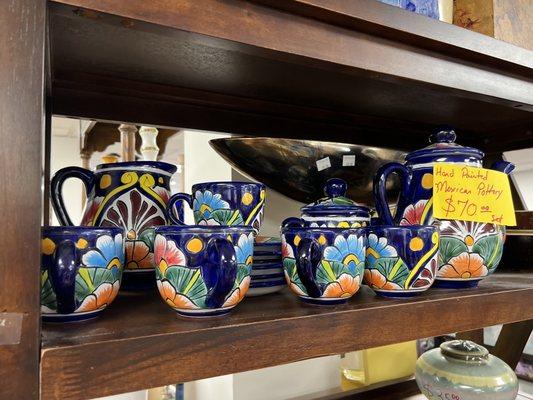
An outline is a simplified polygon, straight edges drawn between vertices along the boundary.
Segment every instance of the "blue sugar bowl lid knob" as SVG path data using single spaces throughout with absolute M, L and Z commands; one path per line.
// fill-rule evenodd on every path
M 449 126 L 442 126 L 431 134 L 429 138 L 430 143 L 455 143 L 456 139 L 456 134 L 453 128 Z
M 330 178 L 326 183 L 324 190 L 326 196 L 330 198 L 337 197 L 344 197 L 347 191 L 347 183 L 343 179 L 337 178 Z

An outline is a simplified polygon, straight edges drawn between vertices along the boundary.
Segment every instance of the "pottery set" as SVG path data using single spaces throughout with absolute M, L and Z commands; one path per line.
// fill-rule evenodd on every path
M 453 340 L 441 344 L 440 348 L 430 350 L 421 355 L 416 364 L 415 373 L 416 381 L 421 391 L 429 400 L 446 399 L 475 400 L 514 400 L 518 393 L 518 380 L 513 370 L 503 361 L 489 353 L 486 348 L 470 341 L 460 340 Z
M 278 292 L 286 287 L 285 277 L 282 263 L 281 246 L 280 237 L 257 236 L 255 240 L 254 249 L 254 254 L 252 267 L 250 287 L 246 295 L 251 297 L 264 295 Z
M 500 225 L 453 220 L 436 220 L 433 216 L 432 208 L 433 186 L 433 166 L 435 162 L 448 162 L 482 168 L 483 152 L 477 149 L 461 146 L 455 143 L 456 135 L 452 129 L 444 129 L 430 135 L 430 145 L 407 155 L 405 165 L 397 163 L 390 163 L 383 166 L 377 172 L 374 183 L 375 203 L 382 224 L 407 226 L 414 225 L 438 225 L 440 233 L 440 248 L 435 286 L 455 288 L 477 286 L 480 280 L 491 274 L 497 267 L 502 255 L 506 227 Z M 400 177 L 401 190 L 394 217 L 390 212 L 386 191 L 387 178 L 394 172 Z M 511 162 L 497 161 L 491 168 L 509 174 L 515 168 Z

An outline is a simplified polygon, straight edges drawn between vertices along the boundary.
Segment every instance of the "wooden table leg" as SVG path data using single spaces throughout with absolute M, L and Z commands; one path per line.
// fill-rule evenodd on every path
M 523 321 L 504 325 L 501 331 L 492 353 L 507 363 L 511 368 L 515 369 L 522 355 L 524 347 L 525 347 L 533 329 L 533 320 Z

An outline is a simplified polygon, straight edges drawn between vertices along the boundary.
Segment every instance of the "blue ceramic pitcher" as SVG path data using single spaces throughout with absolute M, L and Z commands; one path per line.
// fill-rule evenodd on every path
M 382 224 L 389 225 L 428 225 L 436 222 L 433 216 L 432 207 L 433 185 L 433 166 L 435 162 L 456 163 L 481 168 L 484 153 L 480 150 L 455 144 L 456 134 L 452 129 L 446 128 L 435 132 L 429 137 L 430 145 L 407 155 L 405 164 L 395 163 L 386 164 L 378 170 L 374 182 L 374 193 L 376 208 Z M 495 270 L 501 258 L 504 239 L 504 227 L 499 225 L 452 220 L 454 221 L 438 220 L 441 236 L 439 262 L 439 269 L 437 273 L 437 286 L 455 287 L 476 286 L 480 280 Z M 388 177 L 393 173 L 398 173 L 401 183 L 401 190 L 395 214 L 391 214 L 385 188 Z M 499 160 L 491 168 L 509 174 L 514 168 L 514 164 Z

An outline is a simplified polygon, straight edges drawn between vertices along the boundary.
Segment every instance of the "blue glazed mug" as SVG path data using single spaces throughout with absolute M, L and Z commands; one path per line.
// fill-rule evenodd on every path
M 154 245 L 154 256 L 157 284 L 161 296 L 166 303 L 182 316 L 207 316 L 225 314 L 238 304 L 246 294 L 250 284 L 250 275 L 252 266 L 254 237 L 252 227 L 244 226 L 235 227 L 223 226 L 180 226 L 157 227 Z
M 125 257 L 123 234 L 123 230 L 118 228 L 65 227 L 42 227 L 41 263 L 41 310 L 43 321 L 52 322 L 63 322 L 83 320 L 95 317 L 113 301 L 117 294 L 120 286 Z
M 367 242 L 364 279 L 365 283 L 380 295 L 392 297 L 407 297 L 415 295 L 428 289 L 433 283 L 436 276 L 439 245 L 439 236 L 438 229 L 434 226 L 418 226 L 375 226 L 366 228 L 367 232 Z
M 252 226 L 256 235 L 258 233 L 262 220 L 265 201 L 265 186 L 259 183 L 237 182 L 208 182 L 192 185 L 192 195 L 185 193 L 177 193 L 170 198 L 167 209 L 170 218 L 173 223 L 179 225 L 184 225 L 183 218 L 175 215 L 174 207 L 181 202 L 186 202 L 194 212 L 195 225 L 225 225 L 229 226 L 242 225 Z
M 316 304 L 336 304 L 345 302 L 358 291 L 363 277 L 366 241 L 364 230 L 359 229 L 294 227 L 286 226 L 281 229 L 283 265 L 286 281 L 291 290 L 305 302 Z

